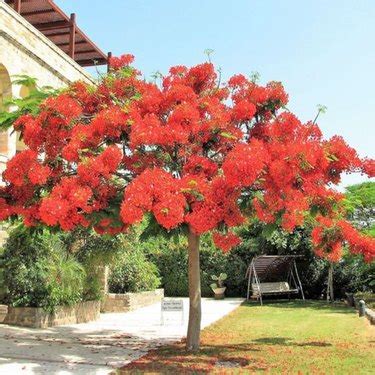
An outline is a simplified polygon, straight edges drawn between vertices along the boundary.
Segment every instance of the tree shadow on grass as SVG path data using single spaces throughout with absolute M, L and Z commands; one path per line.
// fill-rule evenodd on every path
M 150 373 L 161 374 L 208 374 L 215 370 L 219 371 L 219 373 L 227 373 L 224 371 L 232 371 L 236 368 L 245 368 L 254 371 L 266 371 L 269 367 L 262 358 L 254 358 L 252 353 L 261 351 L 257 344 L 252 342 L 235 344 L 224 344 L 202 345 L 200 351 L 195 353 L 187 352 L 184 347 L 185 343 L 183 341 L 177 344 L 164 347 L 151 351 L 146 355 L 139 359 L 112 373 L 117 375 Z
M 196 353 L 185 352 L 184 341 L 177 344 L 164 347 L 152 351 L 138 360 L 131 363 L 116 372 L 117 375 L 130 374 L 157 373 L 164 374 L 208 374 L 214 371 L 219 371 L 219 373 L 232 373 L 235 368 L 245 368 L 250 371 L 255 372 L 260 372 L 269 371 L 273 366 L 264 359 L 258 356 L 262 352 L 267 353 L 267 349 L 262 346 L 275 345 L 289 347 L 328 347 L 333 345 L 323 341 L 316 341 L 296 342 L 288 337 L 263 337 L 245 343 L 229 344 L 215 344 L 207 345 L 203 344 L 200 351 Z
M 251 341 L 254 343 L 269 345 L 293 346 L 298 347 L 305 347 L 309 346 L 316 347 L 327 347 L 332 346 L 332 344 L 322 341 L 309 341 L 300 343 L 292 341 L 292 339 L 287 337 L 266 337 L 262 338 L 259 338 Z
M 353 308 L 349 307 L 343 303 L 328 303 L 323 301 L 315 300 L 305 300 L 307 301 L 299 300 L 295 300 L 291 301 L 287 300 L 263 300 L 263 306 L 268 308 L 272 308 L 279 309 L 279 308 L 286 309 L 290 308 L 291 309 L 309 309 L 331 313 L 335 313 L 352 314 L 356 312 Z M 241 306 L 252 308 L 257 307 L 261 307 L 260 303 L 255 301 L 245 301 Z

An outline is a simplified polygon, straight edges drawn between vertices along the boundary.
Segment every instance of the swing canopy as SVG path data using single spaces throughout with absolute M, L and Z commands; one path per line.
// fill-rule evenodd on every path
M 304 300 L 304 295 L 297 268 L 296 259 L 300 256 L 292 255 L 263 255 L 254 258 L 248 268 L 246 276 L 248 277 L 248 282 L 247 299 L 250 299 L 250 290 L 252 293 L 252 298 L 258 298 L 262 305 L 262 297 L 265 295 L 279 295 L 286 294 L 289 296 L 292 294 L 300 294 Z

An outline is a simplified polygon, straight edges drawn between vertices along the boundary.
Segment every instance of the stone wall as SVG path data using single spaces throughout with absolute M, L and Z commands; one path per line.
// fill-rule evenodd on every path
M 0 323 L 3 323 L 7 315 L 8 311 L 8 306 L 6 305 L 1 305 L 0 303 Z
M 45 328 L 53 326 L 70 324 L 83 323 L 99 319 L 100 315 L 100 301 L 86 301 L 73 306 L 58 306 L 53 313 L 46 312 L 43 308 L 27 307 L 8 307 L 8 311 L 2 323 L 7 324 L 28 327 L 41 328 Z
M 108 293 L 104 298 L 102 302 L 101 309 L 102 312 L 125 312 L 156 303 L 160 302 L 164 295 L 164 289 L 157 289 L 153 291 L 148 291 L 136 293 L 130 293 L 120 294 Z

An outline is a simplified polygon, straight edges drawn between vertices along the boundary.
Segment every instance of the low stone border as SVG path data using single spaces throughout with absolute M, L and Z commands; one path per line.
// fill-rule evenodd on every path
M 58 306 L 53 313 L 49 313 L 42 308 L 30 307 L 14 307 L 8 306 L 8 311 L 2 323 L 12 325 L 37 328 L 45 328 L 53 326 L 70 324 L 83 323 L 99 319 L 100 315 L 100 301 L 85 301 L 72 306 Z
M 367 307 L 366 307 L 365 311 L 365 315 L 372 325 L 374 325 L 375 323 L 375 311 L 374 311 L 371 309 Z
M 109 293 L 104 296 L 101 306 L 101 312 L 125 312 L 137 309 L 138 308 L 150 305 L 161 301 L 164 296 L 164 289 L 157 289 L 153 291 L 149 291 L 134 293 L 129 293 L 121 294 Z
M 359 308 L 359 303 L 360 299 L 350 294 L 351 295 L 347 295 L 347 301 L 348 305 L 353 307 L 358 310 Z M 365 315 L 366 317 L 372 325 L 375 325 L 375 311 L 366 306 L 365 309 Z
M 4 323 L 3 322 L 5 319 L 8 312 L 8 306 L 6 305 L 0 305 L 0 323 Z

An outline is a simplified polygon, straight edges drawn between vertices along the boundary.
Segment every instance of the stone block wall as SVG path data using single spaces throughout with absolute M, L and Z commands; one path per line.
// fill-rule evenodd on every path
M 6 305 L 0 305 L 0 323 L 3 323 L 7 315 L 8 311 L 8 306 Z
M 120 294 L 108 293 L 104 298 L 102 302 L 101 309 L 102 312 L 125 312 L 133 310 L 156 303 L 160 302 L 164 295 L 164 289 L 157 289 L 153 291 L 148 291 L 136 293 L 130 293 Z
M 58 306 L 53 313 L 46 312 L 43 308 L 27 307 L 13 307 L 9 306 L 5 318 L 1 323 L 26 327 L 41 328 L 45 328 L 60 325 L 83 323 L 99 319 L 100 315 L 100 301 L 85 301 L 73 306 Z

